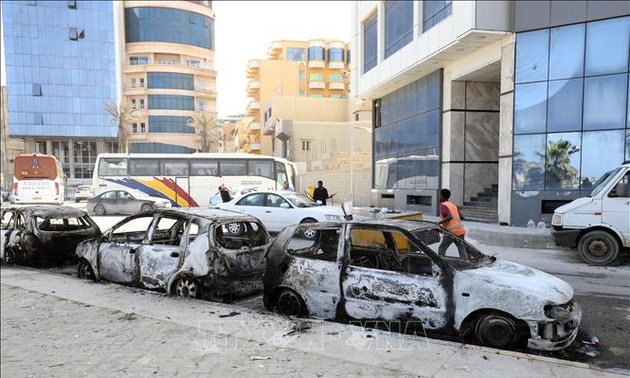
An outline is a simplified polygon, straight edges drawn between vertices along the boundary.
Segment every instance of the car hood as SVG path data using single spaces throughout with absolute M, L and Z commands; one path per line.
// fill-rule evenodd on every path
M 559 304 L 565 303 L 572 299 L 574 294 L 573 289 L 568 283 L 556 277 L 531 267 L 505 260 L 497 259 L 495 262 L 487 266 L 461 271 L 461 273 L 471 278 L 479 284 L 485 284 L 494 286 L 500 289 L 509 289 L 518 291 L 528 295 L 536 297 L 550 303 Z
M 554 212 L 557 214 L 564 214 L 571 211 L 579 208 L 587 204 L 590 204 L 593 200 L 593 198 L 589 197 L 584 197 L 573 200 L 572 202 L 571 202 L 561 206 L 555 209 Z
M 329 206 L 325 205 L 327 206 L 317 206 L 301 208 L 299 207 L 295 207 L 296 209 L 304 211 L 306 210 L 311 211 L 318 213 L 325 214 L 332 214 L 344 216 L 343 211 L 340 207 Z

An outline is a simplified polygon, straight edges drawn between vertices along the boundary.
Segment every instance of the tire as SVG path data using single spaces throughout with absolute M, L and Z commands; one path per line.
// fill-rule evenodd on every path
M 77 276 L 78 278 L 83 279 L 95 280 L 95 275 L 92 267 L 91 266 L 85 259 L 81 259 L 78 263 L 77 270 Z
M 302 231 L 302 235 L 304 239 L 310 240 L 314 240 L 317 235 L 317 230 L 307 229 Z M 300 224 L 311 223 L 315 223 L 318 222 L 314 219 L 310 218 L 306 218 L 300 222 Z
M 228 232 L 231 235 L 237 236 L 241 234 L 243 231 L 243 225 L 240 223 L 230 223 L 226 225 Z
M 482 315 L 478 320 L 475 327 L 475 336 L 480 345 L 501 349 L 513 349 L 517 347 L 519 343 L 519 336 L 516 324 L 510 317 L 494 313 Z
M 173 294 L 181 297 L 190 298 L 196 298 L 200 297 L 200 290 L 196 281 L 191 277 L 186 276 L 182 276 L 176 281 L 173 287 Z
M 305 304 L 302 298 L 295 291 L 288 289 L 282 289 L 276 297 L 275 306 L 275 311 L 283 315 L 290 316 L 301 316 L 307 313 Z
M 618 259 L 620 251 L 620 247 L 616 238 L 608 232 L 600 230 L 595 230 L 585 233 L 580 239 L 578 243 L 578 253 L 582 260 L 591 265 L 601 266 L 608 265 L 613 265 Z
M 140 212 L 148 212 L 152 210 L 153 210 L 154 206 L 151 204 L 146 203 L 142 205 L 140 209 Z
M 95 214 L 100 216 L 101 215 L 105 215 L 106 213 L 105 208 L 101 205 L 96 205 L 94 208 L 94 212 Z

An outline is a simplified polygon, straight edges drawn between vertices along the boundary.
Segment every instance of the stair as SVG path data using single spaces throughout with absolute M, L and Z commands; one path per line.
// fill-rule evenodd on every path
M 460 206 L 465 221 L 471 221 L 496 224 L 498 223 L 498 184 L 492 184 L 490 188 L 485 188 L 483 192 L 477 193 L 477 197 L 471 197 L 469 201 L 464 202 L 463 206 Z

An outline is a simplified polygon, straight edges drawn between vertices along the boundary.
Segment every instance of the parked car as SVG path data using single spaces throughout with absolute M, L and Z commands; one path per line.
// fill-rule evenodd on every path
M 11 206 L 3 206 L 0 211 L 0 260 L 4 262 L 5 248 L 6 242 L 11 232 L 12 227 L 8 227 L 13 224 L 13 220 L 18 209 L 18 208 Z
M 86 200 L 94 196 L 95 193 L 93 187 L 90 185 L 79 185 L 75 190 L 75 202 L 79 202 L 82 200 Z
M 105 191 L 87 200 L 87 208 L 88 212 L 98 215 L 113 214 L 131 214 L 148 211 L 158 208 L 164 208 L 171 207 L 170 200 L 158 197 L 149 196 L 141 191 L 133 189 L 122 189 L 118 190 L 111 190 Z
M 234 210 L 254 216 L 261 220 L 266 227 L 271 232 L 278 232 L 287 226 L 301 223 L 324 222 L 339 221 L 344 219 L 344 213 L 341 207 L 325 206 L 319 205 L 304 195 L 299 193 L 284 191 L 258 191 L 250 193 L 226 203 L 221 203 L 216 206 L 220 208 Z M 314 237 L 314 234 L 310 228 L 304 228 L 305 237 L 310 238 Z
M 2 258 L 5 263 L 36 266 L 53 265 L 75 260 L 75 247 L 82 241 L 100 235 L 100 229 L 85 211 L 67 206 L 42 206 L 13 207 L 2 210 L 2 239 L 3 243 Z
M 230 195 L 232 199 L 239 198 L 245 194 L 253 192 L 257 190 L 256 188 L 246 187 L 237 187 L 230 190 Z M 209 206 L 215 206 L 223 202 L 219 190 L 210 198 Z
M 451 245 L 444 257 L 437 254 L 440 234 L 450 234 L 433 223 L 390 219 L 339 223 L 297 225 L 284 229 L 275 239 L 268 251 L 264 287 L 264 303 L 266 308 L 288 315 L 295 315 L 342 321 L 378 321 L 389 323 L 405 321 L 423 332 L 458 336 L 465 341 L 474 341 L 485 346 L 509 349 L 521 347 L 551 351 L 565 348 L 576 338 L 582 312 L 574 300 L 572 287 L 564 281 L 536 269 L 486 255 L 461 239 L 455 240 L 466 248 L 466 258 L 460 258 L 455 245 Z M 313 240 L 305 240 L 302 235 L 307 227 L 317 235 Z
M 270 243 L 270 237 L 264 226 L 254 217 L 229 211 L 216 209 L 158 209 L 128 217 L 115 225 L 101 236 L 81 243 L 75 250 L 79 259 L 78 276 L 82 278 L 101 279 L 128 285 L 165 291 L 179 296 L 228 301 L 233 297 L 243 296 L 262 291 L 262 279 L 265 267 L 264 253 Z M 235 227 L 243 231 L 238 235 L 228 232 L 228 227 Z

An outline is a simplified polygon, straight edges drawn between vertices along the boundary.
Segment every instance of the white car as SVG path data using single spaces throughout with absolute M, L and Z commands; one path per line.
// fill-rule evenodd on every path
M 278 232 L 288 226 L 302 223 L 321 222 L 337 222 L 344 219 L 344 214 L 341 207 L 325 206 L 319 205 L 304 195 L 298 193 L 286 191 L 256 191 L 235 199 L 226 203 L 219 203 L 217 207 L 236 211 L 254 216 L 258 218 L 270 232 Z M 311 239 L 316 235 L 311 229 L 305 229 L 304 237 Z
M 249 193 L 253 192 L 257 190 L 256 188 L 248 187 L 236 187 L 230 190 L 230 195 L 232 199 L 240 198 L 242 196 Z M 210 206 L 215 206 L 222 202 L 221 194 L 218 190 L 210 199 Z

